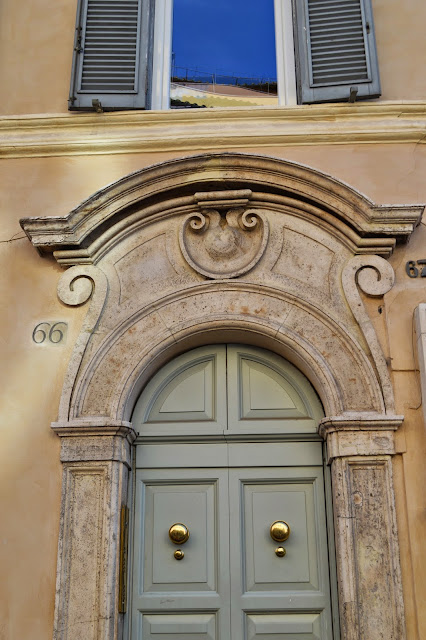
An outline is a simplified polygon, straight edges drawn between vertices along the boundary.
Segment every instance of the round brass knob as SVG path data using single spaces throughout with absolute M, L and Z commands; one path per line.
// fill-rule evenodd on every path
M 181 550 L 179 549 L 174 552 L 174 556 L 176 560 L 182 560 L 184 557 L 184 552 Z
M 277 542 L 282 542 L 286 541 L 289 537 L 290 533 L 290 528 L 288 524 L 284 521 L 275 521 L 270 528 L 270 534 L 272 539 Z
M 284 547 L 277 547 L 275 550 L 275 554 L 279 557 L 283 557 L 286 555 L 286 551 Z
M 173 543 L 178 545 L 183 544 L 189 539 L 190 535 L 188 528 L 184 525 L 180 523 L 175 523 L 170 527 L 169 532 L 169 538 Z

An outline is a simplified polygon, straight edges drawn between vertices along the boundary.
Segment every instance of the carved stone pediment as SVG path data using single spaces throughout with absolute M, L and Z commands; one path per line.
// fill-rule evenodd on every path
M 197 272 L 212 279 L 234 278 L 245 273 L 255 266 L 262 256 L 268 241 L 269 231 L 268 221 L 261 212 L 253 208 L 248 208 L 249 199 L 253 193 L 249 190 L 225 192 L 197 193 L 195 197 L 199 204 L 199 212 L 189 214 L 184 220 L 179 233 L 180 248 L 187 263 Z

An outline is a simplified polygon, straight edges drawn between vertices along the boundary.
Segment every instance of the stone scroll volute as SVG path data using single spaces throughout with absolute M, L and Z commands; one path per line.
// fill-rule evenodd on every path
M 67 420 L 69 416 L 71 397 L 83 356 L 91 336 L 99 321 L 106 302 L 108 290 L 108 281 L 102 270 L 91 265 L 70 267 L 62 276 L 58 284 L 57 293 L 60 300 L 65 304 L 71 306 L 79 306 L 90 300 L 90 304 L 79 336 L 75 345 L 64 382 L 59 411 L 59 420 Z
M 390 290 L 394 284 L 395 276 L 392 266 L 385 260 L 378 256 L 354 256 L 347 264 L 342 274 L 342 282 L 346 297 L 352 312 L 367 342 L 375 364 L 381 387 L 387 414 L 393 414 L 395 410 L 393 390 L 385 358 L 373 326 L 359 294 L 358 288 L 369 296 L 378 297 L 382 296 Z
M 199 211 L 188 215 L 183 222 L 179 234 L 180 249 L 187 263 L 197 272 L 211 279 L 223 279 L 236 277 L 244 274 L 256 265 L 264 253 L 269 238 L 269 223 L 260 210 L 248 207 L 248 202 L 251 195 L 250 190 L 227 192 L 194 194 L 199 206 Z

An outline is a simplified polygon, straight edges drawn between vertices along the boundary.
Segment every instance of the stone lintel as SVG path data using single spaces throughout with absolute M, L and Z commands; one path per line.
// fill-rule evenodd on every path
M 327 442 L 327 463 L 329 464 L 336 458 L 359 456 L 371 456 L 392 455 L 396 454 L 394 433 L 399 427 L 403 420 L 403 416 L 371 415 L 356 415 L 351 416 L 347 415 L 335 417 L 326 417 L 320 422 L 319 433 Z
M 77 462 L 102 461 L 114 461 L 121 462 L 130 468 L 131 452 L 131 445 L 137 435 L 130 422 L 91 420 L 82 419 L 68 422 L 58 422 L 52 423 L 52 428 L 61 439 L 61 459 L 62 463 Z

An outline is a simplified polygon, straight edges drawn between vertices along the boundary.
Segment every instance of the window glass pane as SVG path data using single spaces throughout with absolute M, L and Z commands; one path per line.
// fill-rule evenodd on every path
M 277 86 L 273 0 L 174 0 L 172 58 L 171 107 L 206 106 L 243 106 L 277 104 Z

